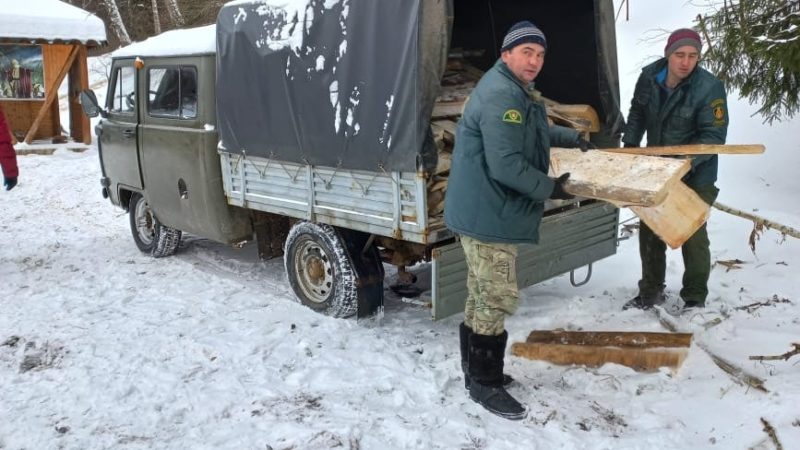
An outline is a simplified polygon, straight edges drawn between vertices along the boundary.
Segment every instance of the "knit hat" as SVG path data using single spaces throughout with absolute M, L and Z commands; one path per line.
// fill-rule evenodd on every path
M 679 48 L 687 45 L 695 47 L 700 53 L 702 46 L 700 36 L 698 33 L 691 29 L 682 28 L 674 31 L 669 37 L 665 49 L 665 57 L 668 57 Z
M 505 37 L 501 48 L 501 52 L 507 51 L 512 49 L 518 45 L 525 43 L 535 43 L 541 45 L 546 49 L 547 45 L 545 36 L 539 28 L 529 21 L 522 21 L 515 24 L 510 28 Z

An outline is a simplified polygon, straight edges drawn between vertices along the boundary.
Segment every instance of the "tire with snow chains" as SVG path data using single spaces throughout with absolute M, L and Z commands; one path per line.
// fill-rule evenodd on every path
M 353 265 L 345 250 L 344 244 L 334 228 L 328 225 L 308 222 L 299 222 L 292 227 L 286 240 L 284 255 L 285 266 L 290 284 L 300 302 L 314 310 L 333 317 L 341 318 L 355 315 L 358 309 L 357 290 L 355 285 L 356 275 Z
M 144 253 L 156 257 L 163 257 L 172 255 L 176 252 L 181 240 L 182 231 L 160 224 L 149 205 L 140 194 L 133 194 L 130 201 L 129 208 L 130 225 L 133 238 L 138 248 Z

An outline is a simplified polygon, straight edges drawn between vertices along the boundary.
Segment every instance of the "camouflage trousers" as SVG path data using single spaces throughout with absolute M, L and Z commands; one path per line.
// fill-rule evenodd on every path
M 503 333 L 505 316 L 513 314 L 518 306 L 518 291 L 516 271 L 517 244 L 488 243 L 462 235 L 461 242 L 466 258 L 468 269 L 468 276 L 467 280 L 468 296 L 465 307 L 465 325 L 478 334 L 495 336 Z

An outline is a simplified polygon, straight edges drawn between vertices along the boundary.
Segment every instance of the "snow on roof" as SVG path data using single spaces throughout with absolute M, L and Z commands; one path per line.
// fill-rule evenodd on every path
M 79 8 L 57 0 L 19 0 L 17 1 L 3 1 L 0 17 L 0 38 L 4 39 L 36 40 L 45 40 L 49 42 L 60 41 L 79 41 L 85 44 L 90 42 L 98 44 L 106 42 L 105 24 L 96 16 Z
M 145 40 L 121 48 L 111 53 L 114 58 L 139 56 L 144 57 L 152 57 L 182 55 L 216 54 L 216 25 L 211 25 L 188 29 L 171 30 Z

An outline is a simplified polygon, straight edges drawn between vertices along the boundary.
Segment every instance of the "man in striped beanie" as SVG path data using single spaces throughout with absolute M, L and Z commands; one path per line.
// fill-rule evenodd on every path
M 534 89 L 534 81 L 542 68 L 547 45 L 545 34 L 531 22 L 523 21 L 512 26 L 503 40 L 500 59 L 482 78 L 472 93 L 457 128 L 453 158 L 445 202 L 445 221 L 448 227 L 460 236 L 468 268 L 464 323 L 460 324 L 461 359 L 465 383 L 471 399 L 489 411 L 503 418 L 518 420 L 525 417 L 526 409 L 504 388 L 514 380 L 503 372 L 508 333 L 505 329 L 505 317 L 514 313 L 518 306 L 518 290 L 515 266 L 519 243 L 537 244 L 539 240 L 539 226 L 543 212 L 543 202 L 549 198 L 568 199 L 573 197 L 563 189 L 568 173 L 554 179 L 548 178 L 550 146 L 588 148 L 588 142 L 581 139 L 577 130 L 548 125 L 545 107 Z
M 700 36 L 693 30 L 684 28 L 671 32 L 664 49 L 664 58 L 644 67 L 636 85 L 622 141 L 626 147 L 638 147 L 646 133 L 648 146 L 664 146 L 694 144 L 725 144 L 729 120 L 725 87 L 719 79 L 698 65 L 702 47 Z M 706 226 L 704 223 L 681 247 L 684 266 L 679 302 L 674 303 L 673 309 L 687 311 L 704 307 L 709 293 L 708 282 L 710 275 L 710 244 Z M 643 276 L 638 283 L 639 293 L 624 305 L 623 309 L 635 308 L 645 310 L 665 302 L 666 244 L 642 221 L 639 232 L 639 249 Z M 691 156 L 691 170 L 681 180 L 709 205 L 713 204 L 719 191 L 715 185 L 718 167 L 718 155 L 711 154 Z

